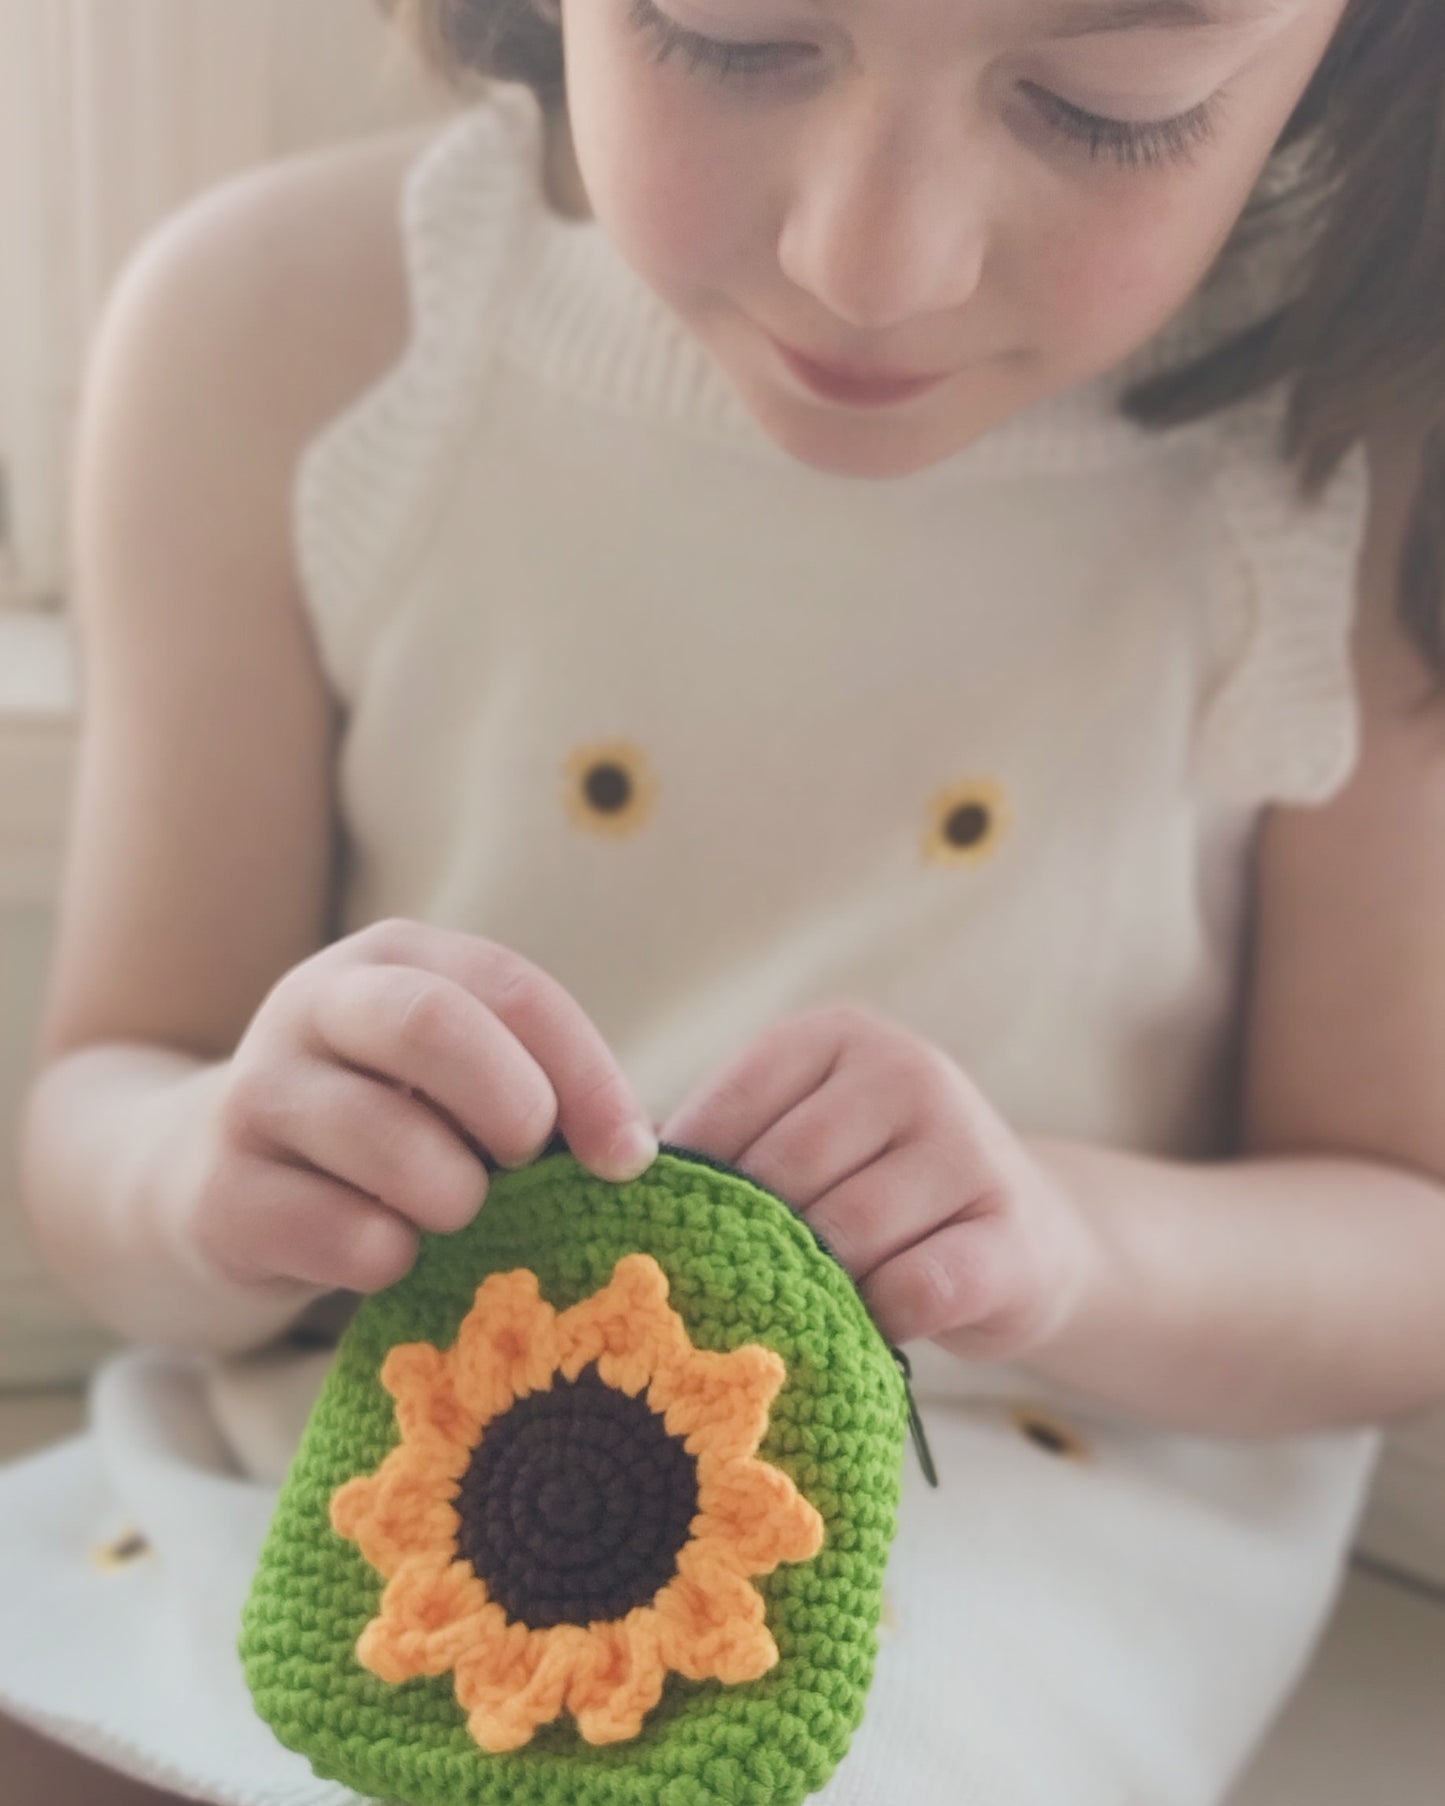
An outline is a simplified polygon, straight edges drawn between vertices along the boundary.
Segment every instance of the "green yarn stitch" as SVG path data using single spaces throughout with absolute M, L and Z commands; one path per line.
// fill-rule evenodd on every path
M 485 1208 L 459 1235 L 424 1237 L 416 1266 L 398 1285 L 364 1302 L 344 1336 L 280 1498 L 243 1616 L 240 1652 L 257 1708 L 285 1745 L 306 1755 L 317 1774 L 373 1796 L 424 1806 L 794 1806 L 826 1784 L 860 1722 L 875 1663 L 883 1577 L 897 1521 L 908 1404 L 898 1366 L 848 1276 L 784 1202 L 733 1170 L 666 1150 L 640 1179 L 618 1186 L 596 1178 L 564 1151 L 516 1172 L 493 1172 Z M 784 1470 L 825 1519 L 826 1542 L 817 1556 L 754 1578 L 781 1660 L 761 1680 L 734 1686 L 670 1676 L 636 1740 L 604 1746 L 587 1745 L 566 1715 L 512 1754 L 488 1755 L 469 1736 L 450 1674 L 391 1686 L 361 1667 L 354 1654 L 358 1634 L 377 1613 L 384 1582 L 353 1543 L 331 1530 L 328 1502 L 344 1480 L 374 1472 L 401 1437 L 378 1370 L 393 1344 L 418 1340 L 449 1348 L 486 1275 L 525 1266 L 537 1275 L 543 1297 L 560 1312 L 603 1288 L 622 1255 L 650 1253 L 670 1278 L 670 1301 L 697 1347 L 726 1351 L 757 1341 L 777 1351 L 788 1369 L 758 1456 Z

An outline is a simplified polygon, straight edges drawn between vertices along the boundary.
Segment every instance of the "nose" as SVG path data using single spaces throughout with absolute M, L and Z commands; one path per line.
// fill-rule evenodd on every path
M 979 286 L 988 237 L 986 165 L 955 119 L 951 130 L 940 130 L 926 117 L 909 117 L 904 104 L 885 109 L 878 100 L 855 94 L 803 142 L 777 246 L 779 266 L 790 281 L 825 306 L 834 317 L 859 330 L 879 331 L 964 306 Z

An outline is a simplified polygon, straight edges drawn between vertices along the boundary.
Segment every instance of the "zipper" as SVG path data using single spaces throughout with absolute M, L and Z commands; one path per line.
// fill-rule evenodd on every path
M 908 1407 L 910 1435 L 925 1479 L 930 1487 L 938 1490 L 940 1482 L 927 1438 L 925 1426 L 912 1387 L 912 1370 L 910 1361 L 903 1350 L 892 1344 L 887 1343 L 890 1352 L 899 1366 Z
M 908 1412 L 909 1433 L 923 1474 L 930 1487 L 937 1489 L 940 1483 L 921 1414 L 912 1387 L 912 1365 L 905 1352 L 885 1338 L 873 1318 L 854 1277 L 821 1234 L 796 1211 L 785 1205 L 809 1232 L 817 1246 L 846 1276 L 881 1340 L 896 1364 L 902 1381 Z M 755 1187 L 758 1182 L 748 1179 Z

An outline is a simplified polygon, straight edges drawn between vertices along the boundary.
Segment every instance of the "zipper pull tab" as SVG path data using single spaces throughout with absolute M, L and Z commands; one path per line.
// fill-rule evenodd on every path
M 907 1356 L 900 1348 L 890 1345 L 890 1351 L 899 1367 L 903 1380 L 908 1407 L 910 1433 L 925 1478 L 930 1487 L 939 1488 L 939 1481 L 922 1418 L 912 1391 L 912 1368 Z

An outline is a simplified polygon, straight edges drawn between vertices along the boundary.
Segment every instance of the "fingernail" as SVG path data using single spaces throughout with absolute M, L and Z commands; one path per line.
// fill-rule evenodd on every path
M 622 1131 L 611 1146 L 605 1161 L 607 1170 L 604 1176 L 616 1182 L 626 1182 L 641 1176 L 658 1156 L 659 1148 L 656 1136 L 640 1123 L 633 1122 Z

